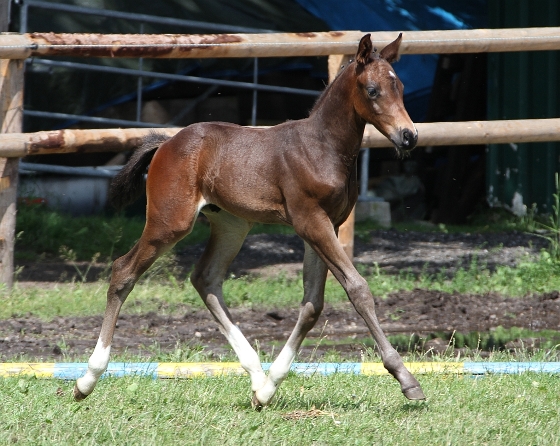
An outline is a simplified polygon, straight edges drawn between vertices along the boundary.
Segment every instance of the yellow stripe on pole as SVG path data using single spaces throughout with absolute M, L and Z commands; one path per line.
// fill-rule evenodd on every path
M 33 376 L 37 378 L 49 378 L 53 377 L 55 365 L 54 363 L 2 363 L 0 366 L 0 377 L 27 376 Z
M 414 374 L 426 374 L 430 373 L 445 374 L 462 374 L 464 371 L 464 364 L 462 363 L 429 362 L 419 363 L 414 362 L 410 363 L 405 363 L 405 365 L 410 372 Z
M 229 374 L 240 375 L 246 373 L 239 363 L 160 363 L 157 369 L 157 376 L 160 378 L 184 378 L 201 377 L 223 375 Z
M 427 362 L 423 362 L 419 363 L 415 362 L 405 363 L 405 365 L 410 372 L 414 374 L 425 374 L 429 373 L 448 374 L 462 374 L 464 371 L 464 363 Z M 386 375 L 388 373 L 382 363 L 363 363 L 361 366 L 361 375 Z

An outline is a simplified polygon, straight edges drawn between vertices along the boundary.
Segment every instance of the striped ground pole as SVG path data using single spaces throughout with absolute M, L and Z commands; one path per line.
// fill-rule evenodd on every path
M 159 363 L 155 362 L 135 363 L 114 362 L 109 364 L 108 368 L 103 376 L 121 377 L 135 375 L 155 378 L 190 378 L 222 375 L 227 374 L 240 375 L 245 374 L 239 363 Z M 436 373 L 440 374 L 473 375 L 498 374 L 516 374 L 528 372 L 560 374 L 560 362 L 412 362 L 404 364 L 412 373 L 417 374 Z M 81 377 L 87 369 L 87 363 L 0 363 L 0 377 L 27 376 L 33 376 L 37 378 L 53 378 L 71 380 Z M 326 375 L 337 373 L 343 373 L 367 375 L 386 375 L 387 372 L 381 363 L 294 363 L 291 367 L 292 371 L 298 374 L 310 376 L 315 374 Z M 263 363 L 263 368 L 266 372 L 271 364 Z

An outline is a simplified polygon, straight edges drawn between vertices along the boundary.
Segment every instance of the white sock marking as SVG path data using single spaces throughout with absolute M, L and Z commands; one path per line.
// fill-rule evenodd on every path
M 277 358 L 271 366 L 269 370 L 268 378 L 264 386 L 256 392 L 257 399 L 263 404 L 268 404 L 274 395 L 278 387 L 288 374 L 292 363 L 295 357 L 295 352 L 286 344 L 281 351 Z
M 107 368 L 109 361 L 111 346 L 103 347 L 101 339 L 98 339 L 96 346 L 88 362 L 88 368 L 85 375 L 77 380 L 77 386 L 81 393 L 88 396 L 93 390 L 100 377 L 105 371 Z
M 232 324 L 227 331 L 224 331 L 224 335 L 234 350 L 240 361 L 241 366 L 249 373 L 252 385 L 252 390 L 255 391 L 261 388 L 265 384 L 266 376 L 264 373 L 257 353 L 249 343 L 238 327 Z

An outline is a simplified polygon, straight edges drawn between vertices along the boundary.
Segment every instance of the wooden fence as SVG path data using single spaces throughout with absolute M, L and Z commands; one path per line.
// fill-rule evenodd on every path
M 353 31 L 341 32 L 336 31 L 324 33 L 232 34 L 194 35 L 157 35 L 69 34 L 41 33 L 24 34 L 0 33 L 0 202 L 0 282 L 12 285 L 18 158 L 31 154 L 64 153 L 79 151 L 110 151 L 127 150 L 136 146 L 148 129 L 65 130 L 27 134 L 21 133 L 23 105 L 23 59 L 39 56 L 174 58 L 257 57 L 329 56 L 329 77 L 333 77 L 347 55 L 353 55 L 364 32 Z M 491 52 L 560 50 L 560 27 L 545 28 L 464 30 L 442 31 L 412 31 L 404 33 L 400 54 L 439 54 Z M 532 120 L 459 122 L 447 123 L 418 123 L 419 145 L 449 145 L 555 141 L 560 140 L 560 118 Z M 367 126 L 363 142 L 363 147 L 383 147 L 391 145 L 371 126 Z M 351 257 L 353 244 L 353 216 L 341 229 L 340 239 Z M 382 47 L 398 36 L 396 32 L 371 32 L 374 46 Z M 157 129 L 172 134 L 179 129 Z
M 142 139 L 155 129 L 139 128 L 126 128 L 124 129 L 69 129 L 46 131 L 31 133 L 6 133 L 0 135 L 0 156 L 20 158 L 30 155 L 40 155 L 66 153 L 116 152 L 131 150 L 138 146 Z M 560 118 L 534 119 L 517 120 L 416 123 L 419 134 L 418 146 L 442 146 L 472 144 L 483 145 L 489 144 L 535 142 L 547 142 L 560 140 Z M 362 147 L 375 148 L 392 147 L 392 143 L 372 126 L 367 124 L 362 142 Z M 157 128 L 157 132 L 172 136 L 182 129 L 178 128 Z
M 320 33 L 219 34 L 205 35 L 157 35 L 73 34 L 41 33 L 0 35 L 0 58 L 17 59 L 39 56 L 107 57 L 184 58 L 252 57 L 328 56 L 335 54 L 355 54 L 359 40 L 365 33 L 358 31 L 333 31 Z M 560 49 L 560 27 L 546 28 L 460 30 L 440 31 L 405 31 L 400 50 L 400 54 L 438 54 L 518 51 L 553 50 Z M 373 45 L 381 48 L 395 39 L 399 32 L 371 32 Z

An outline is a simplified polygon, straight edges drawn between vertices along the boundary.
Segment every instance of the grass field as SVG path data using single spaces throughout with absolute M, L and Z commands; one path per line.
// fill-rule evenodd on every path
M 135 377 L 102 379 L 93 394 L 80 404 L 71 398 L 72 382 L 17 377 L 0 379 L 0 444 L 30 444 L 85 445 L 94 444 L 171 445 L 175 444 L 228 445 L 250 444 L 285 445 L 560 445 L 560 376 L 530 373 L 521 375 L 496 375 L 478 379 L 464 376 L 431 374 L 418 376 L 428 399 L 421 403 L 406 402 L 393 378 L 379 376 L 336 375 L 306 377 L 294 375 L 288 377 L 271 406 L 258 413 L 250 407 L 250 388 L 248 377 L 227 376 L 190 380 L 156 380 Z M 60 255 L 62 245 L 78 259 L 89 260 L 96 255 L 102 260 L 127 250 L 141 231 L 142 221 L 116 217 L 107 220 L 71 219 L 46 211 L 23 210 L 18 214 L 19 254 L 23 258 Z M 560 266 L 546 251 L 538 262 L 524 262 L 516 268 L 499 268 L 492 273 L 476 263 L 450 277 L 443 274 L 414 276 L 406 272 L 394 277 L 375 270 L 367 276 L 373 293 L 381 297 L 395 290 L 429 289 L 477 293 L 496 291 L 513 296 L 560 289 Z M 55 288 L 19 287 L 0 293 L 0 319 L 31 314 L 47 320 L 56 316 L 71 316 L 103 313 L 107 283 L 76 283 L 58 284 Z M 297 304 L 302 297 L 302 280 L 282 277 L 265 279 L 238 279 L 226 281 L 226 293 L 230 306 L 259 306 L 267 303 L 279 307 Z M 132 313 L 154 311 L 171 313 L 184 306 L 199 307 L 203 305 L 191 286 L 173 281 L 148 280 L 138 285 L 122 311 Z M 339 284 L 329 280 L 325 300 L 332 303 L 347 300 Z M 155 355 L 154 361 L 177 360 L 171 353 Z M 190 241 L 199 241 L 207 235 L 207 228 L 203 227 Z M 204 360 L 204 352 L 192 352 L 186 359 Z M 139 357 L 112 358 L 134 362 Z M 368 229 L 358 227 L 357 234 Z M 518 230 L 515 222 L 509 226 Z
M 457 376 L 424 375 L 419 378 L 427 394 L 427 402 L 408 402 L 400 393 L 397 383 L 390 378 L 338 374 L 325 377 L 289 376 L 272 404 L 259 413 L 251 409 L 248 378 L 228 376 L 188 380 L 155 380 L 144 378 L 110 378 L 101 380 L 95 392 L 85 401 L 77 404 L 71 400 L 72 383 L 61 381 L 11 378 L 0 380 L 0 444 L 28 444 L 87 445 L 91 444 L 154 445 L 192 444 L 201 445 L 229 445 L 252 444 L 283 445 L 560 445 L 559 403 L 560 377 L 533 374 L 489 376 L 481 379 Z
M 512 297 L 552 291 L 560 289 L 560 263 L 552 261 L 547 253 L 543 253 L 541 259 L 535 262 L 522 262 L 516 268 L 500 267 L 492 272 L 475 263 L 468 268 L 460 270 L 451 278 L 444 274 L 416 276 L 405 271 L 398 275 L 391 275 L 379 270 L 365 276 L 374 295 L 383 297 L 394 291 L 403 290 L 424 289 L 451 292 L 483 294 L 489 292 L 498 292 Z M 78 316 L 102 313 L 106 302 L 107 282 L 102 281 L 94 283 L 61 283 L 52 288 L 15 286 L 11 291 L 0 291 L 0 319 L 30 314 L 45 319 L 57 316 Z M 267 306 L 280 308 L 299 304 L 303 291 L 302 277 L 290 278 L 280 275 L 267 278 L 238 278 L 227 280 L 224 285 L 224 293 L 230 306 L 262 307 Z M 156 311 L 163 314 L 176 311 L 180 307 L 188 306 L 200 308 L 204 305 L 189 282 L 147 280 L 138 284 L 125 304 L 122 311 L 126 313 L 141 313 Z M 342 288 L 333 278 L 327 281 L 325 296 L 327 303 L 347 302 L 347 298 Z
M 38 206 L 19 206 L 16 225 L 17 239 L 15 257 L 23 259 L 34 259 L 38 256 L 60 257 L 61 249 L 74 253 L 76 260 L 89 261 L 94 257 L 104 261 L 126 253 L 140 236 L 145 222 L 142 217 L 125 217 L 121 215 L 105 215 L 73 217 Z M 461 232 L 502 231 L 533 231 L 535 224 L 533 220 L 520 219 L 500 210 L 495 210 L 491 213 L 473 218 L 470 226 L 438 225 L 428 226 L 424 224 L 412 223 L 399 224 L 395 227 L 402 230 Z M 209 225 L 202 223 L 197 223 L 191 234 L 178 244 L 179 249 L 187 245 L 205 241 L 209 235 Z M 289 226 L 256 224 L 250 233 L 277 233 L 294 234 L 293 229 Z M 355 237 L 367 236 L 369 230 L 376 228 L 375 224 L 368 222 L 360 222 L 355 225 Z

